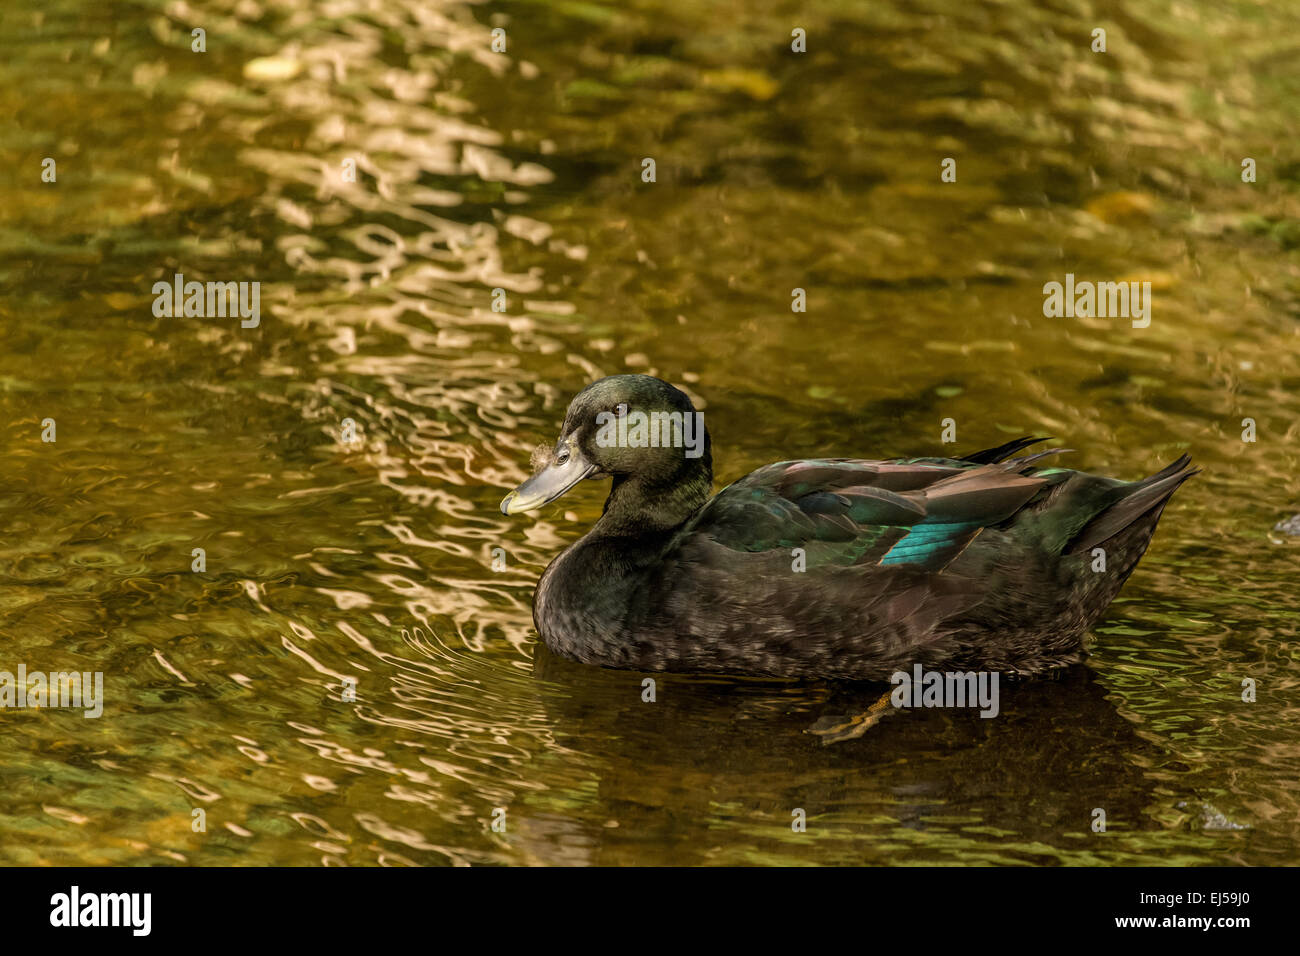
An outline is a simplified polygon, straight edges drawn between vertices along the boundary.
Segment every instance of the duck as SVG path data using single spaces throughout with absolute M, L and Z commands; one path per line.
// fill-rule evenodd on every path
M 1144 555 L 1167 502 L 1195 470 L 1186 454 L 1148 478 L 1130 482 L 1049 465 L 1045 460 L 1070 448 L 1020 454 L 1043 439 L 1026 437 L 957 458 L 819 459 L 779 461 L 759 468 L 714 493 L 711 437 L 688 394 L 655 376 L 624 373 L 595 380 L 571 399 L 557 441 L 534 452 L 534 473 L 500 502 L 505 516 L 535 511 L 589 480 L 611 481 L 601 516 L 582 537 L 556 556 L 538 579 L 532 614 L 541 639 L 552 653 L 583 664 L 630 670 L 806 680 L 877 681 L 918 666 L 937 671 L 990 671 L 1029 677 L 1080 662 L 1086 655 L 1086 638 Z

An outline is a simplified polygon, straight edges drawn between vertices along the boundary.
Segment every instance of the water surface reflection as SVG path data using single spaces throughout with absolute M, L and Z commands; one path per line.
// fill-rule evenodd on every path
M 0 179 L 0 269 L 4 278 L 0 405 L 8 440 L 0 624 L 8 661 L 105 671 L 108 714 L 5 712 L 0 858 L 17 863 L 1148 863 L 1293 862 L 1297 843 L 1294 545 L 1268 529 L 1297 509 L 1296 190 L 1294 12 L 1242 3 L 1064 11 L 1019 4 L 811 4 L 794 25 L 780 6 L 627 5 L 215 0 L 184 4 L 62 1 L 6 9 L 0 27 L 15 44 L 0 94 L 24 168 L 59 155 L 58 191 Z M 934 453 L 942 417 L 957 419 L 963 448 L 1035 432 L 1067 438 L 1078 466 L 1132 478 L 1189 450 L 1205 470 L 1169 510 L 1150 554 L 1099 631 L 1094 657 L 1056 680 L 1006 689 L 999 719 L 929 712 L 893 715 L 861 740 L 826 748 L 803 730 L 862 693 L 841 687 L 662 677 L 655 705 L 641 702 L 641 676 L 572 667 L 534 644 L 529 604 L 536 576 L 600 511 L 595 487 L 521 522 L 495 508 L 585 381 L 626 369 L 679 381 L 708 409 L 720 482 L 780 457 Z M 1041 284 L 1069 272 L 1152 280 L 1157 296 L 1152 326 L 1041 317 Z M 179 270 L 191 278 L 262 281 L 263 325 L 152 317 L 148 288 Z M 1081 41 L 1100 20 L 1112 51 L 1102 60 Z M 808 55 L 787 53 L 791 26 L 809 30 Z M 1266 176 L 1241 184 L 1241 156 L 1256 155 Z M 207 23 L 208 54 L 190 53 L 189 30 Z M 958 183 L 937 182 L 942 156 L 957 158 Z M 1240 703 L 1241 677 L 1260 680 L 1259 702 Z M 1238 440 L 1244 416 L 1260 421 L 1260 443 Z M 57 445 L 37 440 L 43 418 L 59 420 Z M 494 26 L 508 29 L 508 53 L 489 52 Z M 808 313 L 789 312 L 794 287 L 809 290 Z M 640 182 L 642 157 L 657 158 L 658 182 Z M 190 572 L 192 548 L 207 550 L 207 572 Z M 808 833 L 790 830 L 794 808 L 808 812 Z M 191 831 L 194 807 L 208 812 L 207 833 Z M 507 810 L 507 832 L 489 829 L 495 807 Z M 340 442 L 348 418 L 361 441 Z

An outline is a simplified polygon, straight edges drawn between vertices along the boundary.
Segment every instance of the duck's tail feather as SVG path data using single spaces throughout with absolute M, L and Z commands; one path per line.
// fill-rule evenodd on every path
M 1014 458 L 1002 463 L 1002 467 L 1010 470 L 1022 472 L 1030 466 L 1043 459 L 1063 454 L 1075 453 L 1073 448 L 1055 448 L 1018 458 Z
M 1000 462 L 1029 446 L 1050 439 L 1043 437 L 1022 437 L 999 446 L 979 451 L 958 459 L 965 461 L 981 464 L 988 464 Z
M 1064 553 L 1071 554 L 1087 551 L 1101 544 L 1132 525 L 1153 511 L 1159 512 L 1183 482 L 1200 471 L 1190 467 L 1190 456 L 1184 455 L 1177 460 L 1147 479 L 1124 486 L 1121 497 L 1090 520 L 1065 547 Z

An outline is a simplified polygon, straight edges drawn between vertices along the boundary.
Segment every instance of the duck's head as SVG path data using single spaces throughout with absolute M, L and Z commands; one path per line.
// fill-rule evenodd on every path
M 666 382 L 650 376 L 631 374 L 605 377 L 584 388 L 570 403 L 560 434 L 552 448 L 540 447 L 533 455 L 534 474 L 502 500 L 501 511 L 509 515 L 533 510 L 562 496 L 583 479 L 615 479 L 606 510 L 607 515 L 617 497 L 639 507 L 655 498 L 657 510 L 681 511 L 684 491 L 698 498 L 697 487 L 703 477 L 703 495 L 706 499 L 712 478 L 710 440 L 702 418 L 686 394 Z

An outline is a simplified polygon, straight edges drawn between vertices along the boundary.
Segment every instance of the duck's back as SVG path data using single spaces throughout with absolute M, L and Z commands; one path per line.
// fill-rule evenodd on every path
M 963 459 L 783 461 L 760 469 L 722 490 L 654 554 L 645 555 L 623 578 L 621 620 L 606 618 L 604 641 L 617 648 L 617 661 L 601 661 L 599 646 L 586 653 L 588 661 L 642 669 L 881 680 L 917 662 L 929 667 L 1031 672 L 1079 659 L 1085 632 L 1105 609 L 1142 555 L 1168 496 L 1191 474 L 1185 458 L 1142 482 L 1124 482 L 1059 468 L 1034 468 L 1041 455 L 1002 461 L 1027 443 L 1017 442 Z

